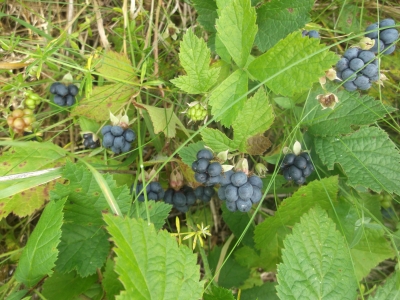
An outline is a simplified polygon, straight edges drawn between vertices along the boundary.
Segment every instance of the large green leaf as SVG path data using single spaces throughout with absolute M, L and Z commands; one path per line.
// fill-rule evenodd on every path
M 135 80 L 137 81 L 136 72 L 132 65 L 132 64 L 128 57 L 124 54 L 113 51 L 107 51 L 95 62 L 96 66 L 96 70 L 105 78 L 110 81 L 118 82 L 122 81 L 126 81 L 131 82 Z
M 355 300 L 357 293 L 357 281 L 354 276 L 352 262 L 343 237 L 335 228 L 335 224 L 327 215 L 325 211 L 318 207 L 316 207 L 300 218 L 300 223 L 295 225 L 293 229 L 293 234 L 289 235 L 284 241 L 285 248 L 282 252 L 283 263 L 278 266 L 278 273 L 277 277 L 279 285 L 277 287 L 278 296 L 282 299 L 288 300 L 305 299 L 311 300 L 316 299 L 332 300 L 343 299 Z
M 291 96 L 295 94 L 311 88 L 313 83 L 318 82 L 320 77 L 325 76 L 325 71 L 338 61 L 338 56 L 326 49 L 324 51 L 325 46 L 320 44 L 318 39 L 308 38 L 304 38 L 300 32 L 294 32 L 278 43 L 266 53 L 253 60 L 248 69 L 251 75 L 260 81 L 265 83 L 274 93 L 286 96 Z
M 249 57 L 257 31 L 256 18 L 256 14 L 255 10 L 251 5 L 250 0 L 233 0 L 233 1 L 220 10 L 220 16 L 216 23 L 217 35 L 224 45 L 235 62 L 239 67 L 244 68 L 248 61 Z
M 254 96 L 247 100 L 237 118 L 232 125 L 234 132 L 234 140 L 235 144 L 238 144 L 238 147 L 241 152 L 246 152 L 248 144 L 248 139 L 253 136 L 264 133 L 272 124 L 274 120 L 274 116 L 273 112 L 272 107 L 263 89 L 261 87 L 255 94 Z
M 263 52 L 276 44 L 280 40 L 287 36 L 290 33 L 304 26 L 310 20 L 309 13 L 314 4 L 314 0 L 301 0 L 297 1 L 289 0 L 273 0 L 266 3 L 257 10 L 257 22 L 259 29 L 255 41 L 258 48 Z
M 235 150 L 237 149 L 237 145 L 222 132 L 218 130 L 209 128 L 205 128 L 201 133 L 202 138 L 205 144 L 216 152 L 219 152 L 229 150 Z
M 247 93 L 248 87 L 248 78 L 247 74 L 243 71 L 239 69 L 234 72 L 218 86 L 215 89 L 212 93 L 208 103 L 212 106 L 212 114 L 216 117 L 214 118 L 222 123 L 225 127 L 229 127 L 234 121 L 240 112 L 246 100 L 245 94 Z
M 341 200 L 331 211 L 330 214 L 345 237 L 350 248 L 356 278 L 359 281 L 369 274 L 372 268 L 376 267 L 378 264 L 386 259 L 392 258 L 396 255 L 389 242 L 385 237 L 384 231 L 377 223 L 367 222 L 362 220 L 363 212 L 357 210 L 355 206 Z
M 55 183 L 54 179 L 60 177 L 57 170 L 39 176 L 16 179 L 4 181 L 0 181 L 0 190 L 4 192 L 0 194 L 0 220 L 10 214 L 11 212 L 21 217 L 32 214 L 35 210 L 40 209 L 45 202 L 50 200 L 49 191 L 54 187 Z M 41 143 L 40 142 L 19 142 L 7 151 L 2 152 L 0 156 L 0 176 L 6 176 L 49 169 L 50 168 L 59 167 L 65 164 L 66 151 L 50 142 L 45 142 Z
M 289 233 L 291 232 L 290 228 L 299 221 L 300 217 L 311 208 L 317 206 L 317 205 L 325 209 L 329 209 L 334 201 L 336 201 L 338 189 L 338 179 L 335 175 L 334 177 L 326 178 L 319 181 L 310 182 L 307 186 L 303 186 L 290 197 L 285 199 L 279 207 L 275 215 L 266 219 L 265 221 L 256 226 L 254 239 L 259 250 L 269 247 L 269 245 L 275 241 L 278 234 L 283 235 L 278 231 Z
M 334 109 L 327 109 L 323 110 L 316 98 L 317 94 L 324 94 L 322 88 L 318 88 L 317 90 L 309 94 L 304 111 L 305 118 L 303 120 L 303 125 L 308 126 L 308 133 L 313 135 L 332 136 L 339 134 L 346 134 L 353 131 L 352 126 L 368 125 L 384 117 L 388 113 L 392 112 L 396 109 L 383 105 L 382 103 L 367 95 L 362 96 L 358 93 L 352 93 L 344 90 L 340 91 L 336 94 L 338 98 L 339 102 Z
M 114 83 L 106 85 L 94 87 L 92 95 L 90 97 L 79 100 L 77 105 L 73 107 L 71 114 L 73 116 L 82 116 L 97 121 L 104 121 L 109 120 L 110 112 L 116 115 L 129 100 L 135 92 L 137 92 L 136 88 L 123 83 Z
M 192 253 L 186 246 L 178 246 L 176 241 L 167 231 L 160 231 L 157 233 L 153 225 L 148 226 L 147 221 L 117 217 L 105 214 L 104 219 L 107 224 L 107 229 L 111 236 L 116 248 L 114 250 L 117 256 L 115 270 L 120 276 L 121 281 L 125 287 L 125 291 L 121 293 L 118 299 L 158 299 L 162 300 L 177 299 L 197 299 L 201 297 L 203 289 L 203 285 L 200 281 L 200 271 L 197 262 L 197 256 Z
M 384 285 L 378 287 L 376 294 L 372 297 L 368 299 L 372 300 L 388 300 L 399 299 L 400 297 L 400 290 L 399 286 L 400 278 L 400 273 L 398 272 L 394 272 L 389 279 L 387 279 Z
M 60 242 L 61 232 L 61 227 L 63 219 L 62 209 L 66 200 L 65 198 L 55 203 L 54 201 L 48 203 L 42 214 L 38 223 L 30 236 L 19 261 L 15 276 L 18 281 L 23 283 L 28 287 L 32 287 L 38 283 L 44 276 L 51 275 L 58 253 L 57 246 Z
M 210 52 L 204 40 L 196 37 L 192 30 L 188 30 L 184 36 L 180 48 L 180 55 L 179 53 L 180 62 L 187 74 L 171 80 L 171 82 L 184 91 L 190 94 L 198 94 L 206 92 L 216 83 L 219 74 L 220 68 L 210 68 Z
M 215 26 L 215 21 L 218 16 L 217 10 L 217 6 L 214 0 L 192 0 L 193 4 L 196 10 L 198 15 L 197 20 L 204 28 L 205 29 L 210 32 L 214 32 L 216 31 Z
M 102 213 L 112 210 L 111 209 L 102 192 L 93 174 L 82 165 L 67 163 L 63 173 L 63 178 L 69 181 L 67 185 L 57 184 L 55 190 L 51 192 L 51 199 L 60 199 L 68 197 L 64 210 L 64 223 L 62 227 L 62 233 L 61 242 L 58 247 L 60 252 L 56 264 L 56 270 L 60 272 L 69 272 L 75 269 L 80 276 L 84 277 L 93 274 L 105 263 L 110 247 L 108 240 L 108 236 L 104 229 L 104 222 L 102 218 Z M 131 199 L 127 186 L 117 187 L 110 175 L 105 175 L 104 180 L 110 191 L 113 195 L 122 213 L 126 214 L 129 210 Z
M 98 279 L 97 275 L 88 276 L 83 278 L 79 276 L 74 272 L 63 274 L 56 272 L 52 276 L 45 281 L 43 287 L 43 295 L 46 299 L 69 300 L 74 299 L 81 294 L 90 288 Z
M 395 145 L 389 138 L 386 132 L 376 127 L 363 127 L 358 131 L 350 135 L 342 137 L 335 137 L 315 138 L 315 144 L 316 150 L 322 161 L 326 164 L 329 169 L 333 169 L 335 163 L 339 163 L 348 177 L 347 183 L 352 187 L 362 186 L 378 192 L 383 190 L 400 195 L 400 156 Z

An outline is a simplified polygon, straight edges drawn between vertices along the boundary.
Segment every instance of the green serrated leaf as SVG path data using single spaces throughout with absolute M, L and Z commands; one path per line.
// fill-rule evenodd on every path
M 204 149 L 204 142 L 200 141 L 199 142 L 193 143 L 187 146 L 182 148 L 178 153 L 181 158 L 183 162 L 189 166 L 191 166 L 194 161 L 198 159 L 197 158 L 196 156 L 198 151 Z
M 332 202 L 336 201 L 338 189 L 338 176 L 327 178 L 325 178 L 319 181 L 310 182 L 307 186 L 303 186 L 290 197 L 285 199 L 273 217 L 268 218 L 263 222 L 256 226 L 254 239 L 257 247 L 260 250 L 267 248 L 278 235 L 279 230 L 290 234 L 290 227 L 299 221 L 300 217 L 311 208 L 317 206 L 317 205 L 325 209 L 329 209 Z
M 118 274 L 114 271 L 115 264 L 113 260 L 109 259 L 106 263 L 105 270 L 103 274 L 103 279 L 101 282 L 107 298 L 107 299 L 111 300 L 116 298 L 114 297 L 119 294 L 123 289 L 123 285 L 122 284 L 119 280 L 118 278 Z
M 355 206 L 341 200 L 330 212 L 331 217 L 337 224 L 338 228 L 340 228 L 348 243 L 354 266 L 355 275 L 358 281 L 359 281 L 370 273 L 371 269 L 377 266 L 382 261 L 394 257 L 395 254 L 390 244 L 385 237 L 383 229 L 377 229 L 369 228 L 363 224 L 357 228 L 356 223 L 360 218 L 361 212 L 357 210 Z M 359 241 L 355 241 L 356 237 Z M 351 244 L 354 240 L 354 245 Z
M 41 216 L 39 221 L 29 239 L 22 253 L 15 275 L 17 280 L 28 287 L 32 287 L 38 283 L 44 276 L 51 275 L 58 253 L 57 246 L 60 242 L 61 232 L 61 227 L 63 220 L 63 215 L 62 210 L 66 200 L 65 198 L 55 203 L 54 201 L 48 203 Z
M 239 150 L 242 152 L 246 152 L 248 138 L 255 135 L 263 133 L 271 126 L 274 120 L 274 116 L 272 108 L 264 91 L 261 87 L 250 99 L 246 101 L 243 108 L 237 118 L 233 123 L 232 126 L 234 130 L 234 141 L 238 146 Z
M 209 291 L 203 295 L 203 299 L 206 300 L 233 300 L 235 299 L 231 291 L 222 287 L 212 285 Z
M 395 273 L 391 275 L 389 279 L 387 279 L 384 285 L 378 287 L 378 288 L 375 295 L 368 299 L 373 300 L 386 300 L 399 299 L 400 297 L 400 290 L 399 286 L 400 280 L 400 274 L 399 272 L 395 272 Z
M 93 92 L 91 96 L 78 101 L 78 105 L 74 106 L 71 113 L 72 116 L 82 116 L 95 121 L 105 121 L 110 119 L 110 112 L 117 114 L 121 109 L 130 99 L 137 90 L 132 86 L 125 84 L 115 83 L 102 86 L 97 86 L 93 88 Z
M 246 214 L 240 213 L 242 212 L 237 212 L 233 213 L 228 210 L 224 204 L 222 208 L 223 213 L 222 216 L 225 222 L 236 238 L 239 238 L 250 221 L 250 217 Z M 253 235 L 254 227 L 252 223 L 243 238 L 242 243 L 250 247 L 254 247 Z
M 98 268 L 102 267 L 105 262 L 110 250 L 110 246 L 107 233 L 101 228 L 97 226 L 85 226 L 78 224 L 64 224 L 62 228 L 62 237 L 61 242 L 58 247 L 60 253 L 56 265 L 56 270 L 64 273 L 76 270 L 81 277 L 86 277 L 95 273 Z
M 210 32 L 214 32 L 216 31 L 215 26 L 215 21 L 218 16 L 217 10 L 217 6 L 214 0 L 192 0 L 193 4 L 196 10 L 198 15 L 197 20 L 204 28 L 206 30 Z
M 176 131 L 176 126 L 178 122 L 180 122 L 174 112 L 173 107 L 165 108 L 160 108 L 148 105 L 140 104 L 141 107 L 144 107 L 148 113 L 151 119 L 154 129 L 155 134 L 162 132 L 164 132 L 165 136 L 171 138 L 175 137 Z
M 250 289 L 243 290 L 241 296 L 240 300 L 252 300 L 256 299 L 260 300 L 264 299 L 273 300 L 277 300 L 279 299 L 276 293 L 276 283 L 271 282 L 267 282 L 260 286 L 256 286 Z
M 240 68 L 244 68 L 246 66 L 253 44 L 257 32 L 256 19 L 256 13 L 249 0 L 233 0 L 221 10 L 219 19 L 216 21 L 217 35 L 224 45 L 235 62 Z
M 336 94 L 339 100 L 339 102 L 334 109 L 327 109 L 323 110 L 316 98 L 317 94 L 324 94 L 322 88 L 318 88 L 317 90 L 312 92 L 309 96 L 305 106 L 304 113 L 303 125 L 308 127 L 308 133 L 313 135 L 332 136 L 339 134 L 346 134 L 353 131 L 352 126 L 369 125 L 382 118 L 388 113 L 395 111 L 395 109 L 391 107 L 382 105 L 384 104 L 367 95 L 362 96 L 358 93 L 351 93 L 347 91 L 340 91 Z
M 74 272 L 63 274 L 56 272 L 44 282 L 42 294 L 46 299 L 69 300 L 74 299 L 81 294 L 90 288 L 98 279 L 97 275 L 93 275 L 88 277 L 80 277 Z
M 266 3 L 257 10 L 257 24 L 259 28 L 255 41 L 258 48 L 263 52 L 272 47 L 280 40 L 286 37 L 290 33 L 301 28 L 311 20 L 309 14 L 314 4 L 314 0 L 304 0 L 300 1 L 284 0 L 273 0 Z
M 286 96 L 292 96 L 295 94 L 311 88 L 313 83 L 318 82 L 320 77 L 324 76 L 326 71 L 337 62 L 338 56 L 328 50 L 323 50 L 326 46 L 319 44 L 319 39 L 308 38 L 304 38 L 300 32 L 294 32 L 279 42 L 267 52 L 254 60 L 249 66 L 248 70 L 253 77 L 266 84 L 274 93 Z
M 64 211 L 64 223 L 62 227 L 62 233 L 61 242 L 58 247 L 60 252 L 56 264 L 56 270 L 63 272 L 69 272 L 76 269 L 79 275 L 84 277 L 93 274 L 105 263 L 110 247 L 108 240 L 108 236 L 104 229 L 104 222 L 102 218 L 102 213 L 111 210 L 93 174 L 81 165 L 67 163 L 64 169 L 63 176 L 69 183 L 65 185 L 57 184 L 55 189 L 51 193 L 51 199 L 60 199 L 64 197 L 68 197 Z M 105 183 L 114 197 L 121 211 L 125 215 L 128 211 L 131 204 L 131 196 L 127 187 L 118 187 L 109 174 L 104 176 Z
M 280 299 L 324 299 L 328 300 L 347 299 L 352 300 L 356 298 L 357 292 L 357 282 L 353 274 L 353 266 L 342 235 L 336 229 L 335 223 L 328 217 L 326 212 L 320 208 L 317 207 L 312 209 L 306 214 L 301 217 L 300 223 L 295 225 L 293 229 L 293 234 L 287 236 L 284 242 L 285 249 L 282 252 L 283 263 L 278 266 L 278 273 L 277 277 L 278 281 L 277 292 Z
M 212 107 L 212 113 L 215 117 L 215 119 L 220 121 L 225 127 L 229 127 L 234 121 L 240 112 L 246 100 L 245 94 L 247 93 L 248 87 L 248 76 L 244 71 L 240 70 L 236 70 L 215 89 L 210 96 L 209 103 Z
M 205 128 L 201 133 L 202 138 L 206 146 L 207 146 L 214 150 L 214 152 L 220 152 L 228 150 L 234 150 L 238 149 L 234 142 L 225 135 L 225 134 L 218 130 L 209 128 Z
M 163 202 L 157 202 L 150 200 L 148 202 L 147 209 L 149 212 L 151 222 L 154 226 L 156 230 L 160 230 L 165 223 L 165 221 L 169 214 L 172 208 L 172 206 Z M 140 218 L 147 221 L 146 203 L 142 202 L 138 202 L 138 210 L 136 204 L 132 205 L 131 213 L 131 217 L 136 218 Z
M 171 82 L 184 91 L 190 94 L 199 94 L 207 92 L 216 82 L 219 74 L 220 68 L 210 68 L 210 52 L 205 41 L 195 36 L 192 30 L 188 30 L 184 36 L 180 46 L 180 55 L 179 53 L 180 62 L 187 74 L 171 80 Z
M 136 72 L 131 63 L 128 57 L 124 54 L 109 50 L 103 54 L 103 56 L 99 59 L 99 63 L 96 67 L 97 71 L 105 78 L 111 81 L 119 82 L 119 80 L 124 81 L 132 81 L 137 80 L 137 76 Z
M 157 233 L 153 225 L 148 225 L 146 221 L 139 219 L 126 219 L 105 214 L 104 219 L 108 226 L 107 229 L 111 235 L 116 247 L 113 251 L 117 254 L 115 270 L 120 276 L 120 279 L 124 286 L 126 291 L 121 294 L 120 298 L 127 299 L 158 299 L 162 300 L 177 299 L 196 299 L 201 297 L 203 289 L 203 285 L 200 281 L 200 271 L 197 262 L 197 256 L 192 253 L 186 246 L 178 246 L 175 239 L 167 232 L 162 230 Z
M 348 177 L 347 184 L 354 187 L 360 186 L 371 189 L 377 192 L 384 190 L 390 193 L 400 194 L 400 157 L 395 145 L 389 138 L 386 132 L 376 127 L 363 127 L 358 131 L 350 135 L 339 138 L 337 137 L 315 138 L 314 143 L 318 154 L 323 162 L 327 165 L 328 169 L 333 169 L 335 163 L 339 163 Z

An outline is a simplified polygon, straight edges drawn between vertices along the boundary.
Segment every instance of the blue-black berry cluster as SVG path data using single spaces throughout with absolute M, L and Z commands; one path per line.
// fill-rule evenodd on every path
M 229 211 L 233 212 L 237 211 L 244 212 L 249 212 L 253 204 L 257 203 L 261 200 L 262 196 L 262 192 L 263 184 L 260 178 L 254 175 L 249 177 L 242 171 L 235 172 L 231 170 L 221 175 L 221 185 L 218 191 L 218 195 L 220 199 L 226 202 L 226 206 Z
M 155 181 L 154 181 L 146 185 L 146 187 L 147 199 L 156 201 L 163 200 L 164 198 L 165 192 L 160 183 Z M 136 188 L 135 193 L 133 193 L 134 189 L 134 184 L 132 184 L 131 189 L 131 194 L 134 194 L 134 196 L 140 201 L 144 203 L 145 199 L 143 191 L 143 184 L 142 182 L 138 182 L 136 186 Z
M 196 201 L 196 196 L 194 191 L 191 187 L 187 186 L 183 186 L 180 191 L 175 191 L 174 189 L 170 188 L 165 191 L 164 199 L 165 203 L 172 204 L 174 208 L 175 208 L 179 211 L 185 213 L 189 210 L 189 207 L 193 205 Z
M 195 173 L 195 180 L 200 183 L 206 186 L 212 186 L 219 183 L 221 178 L 222 168 L 221 164 L 218 162 L 210 162 L 213 158 L 213 154 L 210 150 L 206 149 L 201 149 L 197 154 L 197 160 L 192 163 L 192 169 Z
M 299 185 L 304 184 L 306 180 L 305 178 L 309 176 L 314 171 L 314 167 L 312 163 L 309 155 L 306 151 L 297 156 L 292 153 L 286 154 L 281 163 L 280 168 L 282 169 L 284 178 L 289 181 L 293 181 Z
M 84 134 L 83 135 L 83 146 L 87 149 L 94 149 L 99 147 L 100 146 L 100 142 L 98 138 L 95 142 L 93 139 L 93 134 L 91 133 L 86 133 Z
M 60 106 L 71 106 L 75 104 L 76 100 L 75 96 L 77 95 L 79 90 L 77 86 L 73 84 L 67 86 L 62 83 L 58 82 L 54 82 L 50 87 L 50 93 L 54 94 L 54 103 L 55 103 Z
M 129 151 L 131 147 L 131 143 L 136 139 L 136 135 L 134 131 L 130 129 L 124 129 L 120 126 L 116 126 L 106 125 L 101 130 L 103 137 L 103 143 L 102 143 L 105 148 L 110 148 L 113 152 L 117 154 L 124 153 Z
M 320 36 L 319 34 L 318 31 L 314 30 L 306 31 L 308 30 L 304 30 L 302 31 L 302 35 L 303 37 L 307 36 L 311 38 L 318 38 L 319 40 Z
M 199 186 L 193 190 L 196 196 L 196 198 L 204 202 L 205 203 L 209 202 L 214 194 L 215 194 L 215 191 L 213 187 L 209 186 Z
M 388 55 L 394 52 L 396 47 L 393 43 L 398 39 L 399 35 L 397 28 L 383 28 L 386 27 L 390 27 L 395 25 L 395 21 L 392 19 L 384 19 L 384 20 L 372 24 L 367 27 L 365 31 L 372 31 L 365 34 L 365 36 L 374 40 L 375 42 L 373 47 L 369 50 L 376 53 L 380 52 L 386 55 Z
M 368 90 L 371 86 L 372 82 L 377 81 L 380 76 L 379 74 L 378 61 L 376 58 L 374 53 L 368 50 L 362 50 L 358 48 L 350 48 L 346 50 L 343 56 L 336 65 L 337 76 L 344 81 L 343 85 L 346 90 L 350 91 L 354 91 L 358 89 L 363 90 Z

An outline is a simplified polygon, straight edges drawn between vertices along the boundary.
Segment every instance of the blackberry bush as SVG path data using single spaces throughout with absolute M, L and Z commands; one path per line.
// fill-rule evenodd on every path
M 130 129 L 125 129 L 120 126 L 116 125 L 113 126 L 109 125 L 105 125 L 101 130 L 103 137 L 103 143 L 102 143 L 105 148 L 110 148 L 113 152 L 117 154 L 124 153 L 129 151 L 131 147 L 131 143 L 136 139 L 136 135 L 134 131 Z
M 152 181 L 154 182 L 151 182 L 146 185 L 146 189 L 147 199 L 149 200 L 153 200 L 158 201 L 163 199 L 165 194 L 165 192 L 160 183 L 156 181 Z M 131 189 L 131 194 L 135 196 L 138 201 L 144 202 L 145 200 L 143 189 L 143 184 L 142 182 L 138 182 L 136 186 L 135 193 L 133 193 L 134 189 L 134 184 L 132 184 Z
M 369 50 L 375 53 L 382 53 L 388 55 L 395 51 L 396 47 L 393 43 L 398 39 L 399 35 L 397 28 L 384 28 L 387 27 L 392 27 L 395 25 L 395 21 L 392 19 L 384 19 L 384 20 L 372 24 L 367 27 L 365 31 L 372 31 L 365 34 L 366 37 L 370 38 L 374 41 L 374 45 Z
M 307 177 L 314 171 L 314 167 L 311 161 L 309 154 L 307 152 L 303 152 L 298 155 L 291 153 L 286 154 L 281 163 L 280 167 L 282 170 L 284 178 L 289 181 L 294 181 L 296 184 L 301 185 L 305 183 Z
M 207 186 L 212 186 L 219 183 L 221 179 L 222 165 L 218 162 L 211 162 L 213 155 L 211 151 L 207 149 L 201 149 L 197 154 L 197 160 L 192 163 L 192 169 L 195 173 L 195 180 L 198 182 Z
M 191 187 L 187 186 L 183 186 L 179 191 L 176 191 L 172 188 L 167 189 L 165 192 L 164 199 L 165 203 L 172 204 L 174 208 L 176 208 L 178 211 L 186 213 L 189 209 L 189 207 L 193 205 L 196 201 L 196 195 L 194 191 Z
M 93 133 L 84 133 L 83 136 L 83 146 L 87 149 L 94 149 L 99 147 L 100 146 L 100 142 L 98 138 L 96 137 L 94 137 Z
M 7 123 L 14 132 L 20 134 L 24 132 L 25 131 L 32 132 L 32 123 L 36 121 L 36 119 L 31 109 L 15 109 L 7 118 Z

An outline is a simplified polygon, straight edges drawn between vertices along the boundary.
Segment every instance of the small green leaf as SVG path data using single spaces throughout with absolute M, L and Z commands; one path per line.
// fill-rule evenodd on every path
M 216 31 L 215 26 L 215 21 L 218 16 L 217 11 L 217 6 L 214 0 L 192 0 L 193 4 L 196 10 L 198 15 L 197 20 L 204 28 L 206 30 L 210 32 L 214 32 Z
M 239 150 L 242 152 L 246 152 L 248 138 L 265 132 L 272 124 L 274 120 L 274 116 L 272 108 L 264 91 L 261 87 L 250 99 L 246 101 L 245 105 L 232 125 L 234 132 L 234 142 L 239 145 Z
M 266 3 L 257 10 L 257 24 L 259 28 L 255 41 L 258 48 L 263 52 L 272 47 L 280 40 L 286 37 L 290 33 L 303 27 L 310 19 L 309 13 L 313 7 L 314 3 L 314 0 L 304 0 L 300 1 L 286 0 L 273 0 Z
M 304 38 L 300 32 L 294 32 L 279 42 L 267 52 L 254 60 L 249 66 L 248 70 L 253 77 L 266 84 L 274 93 L 289 97 L 295 94 L 311 88 L 313 83 L 318 82 L 320 77 L 324 76 L 326 71 L 337 62 L 338 56 L 328 50 L 324 50 L 325 45 L 319 44 L 319 39 L 308 38 Z
M 283 263 L 278 266 L 278 273 L 277 277 L 278 281 L 277 291 L 280 299 L 322 299 L 331 300 L 343 299 L 355 300 L 357 293 L 357 281 L 354 276 L 352 263 L 345 243 L 343 237 L 336 229 L 335 223 L 328 217 L 325 211 L 318 207 L 312 209 L 306 214 L 301 217 L 300 223 L 295 225 L 293 229 L 293 234 L 287 236 L 283 243 L 285 248 L 282 252 Z
M 150 200 L 148 202 L 147 209 L 149 212 L 151 222 L 154 226 L 156 230 L 160 230 L 165 223 L 165 221 L 169 214 L 172 208 L 172 206 L 163 202 L 157 202 Z M 136 204 L 133 204 L 131 210 L 131 214 L 130 214 L 132 218 L 140 218 L 147 221 L 146 203 L 138 201 L 138 205 L 139 209 L 137 210 Z
M 186 246 L 178 246 L 176 240 L 167 232 L 162 230 L 157 233 L 153 225 L 148 225 L 146 221 L 112 216 L 108 214 L 104 214 L 104 219 L 107 224 L 107 229 L 111 235 L 115 246 L 114 251 L 117 256 L 115 270 L 119 275 L 119 277 L 126 290 L 119 295 L 121 299 L 150 299 L 154 300 L 158 299 L 162 300 L 166 299 L 200 299 L 203 291 L 203 284 L 200 280 L 200 271 L 197 262 L 197 256 L 192 253 Z
M 52 276 L 45 281 L 43 287 L 43 296 L 47 299 L 67 300 L 76 299 L 76 297 L 88 290 L 98 279 L 97 275 L 93 275 L 88 277 L 80 277 L 74 272 L 63 274 L 56 272 Z
M 168 137 L 171 138 L 175 137 L 176 131 L 176 125 L 179 120 L 174 112 L 173 107 L 165 108 L 160 108 L 143 104 L 139 104 L 146 109 L 150 117 L 153 124 L 155 134 L 162 132 Z
M 111 81 L 119 82 L 120 81 L 134 81 L 134 80 L 138 81 L 136 76 L 137 76 L 136 72 L 131 63 L 128 57 L 124 54 L 113 51 L 106 51 L 103 55 L 98 61 L 98 65 L 96 65 L 97 71 L 105 78 Z
M 389 193 L 395 193 L 400 195 L 400 156 L 395 145 L 389 138 L 386 132 L 376 127 L 363 127 L 358 131 L 350 135 L 342 137 L 337 137 L 315 138 L 316 151 L 323 162 L 327 165 L 328 169 L 332 170 L 335 163 L 339 163 L 348 177 L 347 184 L 354 187 L 361 186 L 365 187 L 377 192 L 384 190 Z
M 93 119 L 89 119 L 85 117 L 82 116 L 78 118 L 78 121 L 82 132 L 87 132 L 87 131 L 95 133 L 100 129 L 100 125 L 95 121 Z
M 238 149 L 234 142 L 225 135 L 225 134 L 218 130 L 209 128 L 205 128 L 201 133 L 202 138 L 206 146 L 210 147 L 212 149 L 216 152 L 220 152 L 228 150 L 234 150 Z
M 389 277 L 391 278 L 386 279 L 386 281 L 384 285 L 379 286 L 377 290 L 375 295 L 368 299 L 373 300 L 388 300 L 399 299 L 400 295 L 399 283 L 400 283 L 400 272 L 396 272 Z
M 215 89 L 210 96 L 209 103 L 212 107 L 212 113 L 215 117 L 215 119 L 221 122 L 221 124 L 227 127 L 231 126 L 231 125 L 239 114 L 246 100 L 245 94 L 247 93 L 248 87 L 248 78 L 247 74 L 243 71 L 239 69 L 233 73 L 218 86 Z
M 233 1 L 220 10 L 220 18 L 216 21 L 217 35 L 225 46 L 235 62 L 240 68 L 244 68 L 246 66 L 253 44 L 257 32 L 256 19 L 256 13 L 249 0 L 233 0 Z
M 53 202 L 48 203 L 41 216 L 39 221 L 30 237 L 23 251 L 19 261 L 15 276 L 18 281 L 24 284 L 28 287 L 32 287 L 38 283 L 44 276 L 51 275 L 58 253 L 57 246 L 60 242 L 61 232 L 61 227 L 63 220 L 63 215 L 62 210 L 66 200 L 65 198 L 57 202 L 51 201 Z
M 184 91 L 190 94 L 199 94 L 207 92 L 217 81 L 220 69 L 218 68 L 210 68 L 210 51 L 207 47 L 206 42 L 202 39 L 196 37 L 192 30 L 188 30 L 184 36 L 181 45 L 179 57 L 180 58 L 180 62 L 187 74 L 171 80 L 171 82 Z
M 308 127 L 308 133 L 313 135 L 332 136 L 339 134 L 346 134 L 353 131 L 352 126 L 369 125 L 382 118 L 388 113 L 393 112 L 395 109 L 391 107 L 385 106 L 380 102 L 369 96 L 365 95 L 360 97 L 359 93 L 351 93 L 347 91 L 340 91 L 336 94 L 339 100 L 339 102 L 334 109 L 327 109 L 323 110 L 316 97 L 319 94 L 324 94 L 322 88 L 319 88 L 308 95 L 308 100 L 305 105 L 304 114 L 303 125 Z
M 303 186 L 290 197 L 284 200 L 273 217 L 268 218 L 263 222 L 256 226 L 254 238 L 258 249 L 261 250 L 265 247 L 268 247 L 277 236 L 279 231 L 289 233 L 291 232 L 290 228 L 297 222 L 298 222 L 301 216 L 311 208 L 317 205 L 325 209 L 329 209 L 332 202 L 336 201 L 338 189 L 338 176 L 327 178 L 325 178 L 319 181 L 312 181 L 307 186 Z
M 109 259 L 106 263 L 105 270 L 103 274 L 103 279 L 101 282 L 107 297 L 110 300 L 115 299 L 115 296 L 119 294 L 123 289 L 123 285 L 122 284 L 119 280 L 118 278 L 118 274 L 114 271 L 115 264 L 113 260 Z
M 183 162 L 189 166 L 191 166 L 194 161 L 197 160 L 197 152 L 203 149 L 204 149 L 204 142 L 200 141 L 196 143 L 193 143 L 187 146 L 182 148 L 178 153 L 181 158 Z
M 231 291 L 222 287 L 217 286 L 215 285 L 211 285 L 210 290 L 206 293 L 203 295 L 203 299 L 206 300 L 233 300 L 235 299 Z

